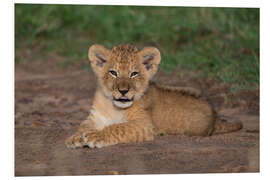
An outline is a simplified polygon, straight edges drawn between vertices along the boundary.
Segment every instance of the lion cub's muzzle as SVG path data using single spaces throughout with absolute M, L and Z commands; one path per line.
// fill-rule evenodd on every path
M 122 89 L 118 88 L 119 95 L 120 93 L 121 95 L 121 96 L 117 98 L 115 97 L 113 97 L 114 105 L 118 106 L 116 107 L 125 108 L 130 107 L 133 103 L 134 97 L 130 97 L 129 98 L 128 93 L 130 89 L 128 86 L 128 88 L 124 88 Z
M 133 104 L 134 96 L 131 84 L 127 81 L 130 79 L 124 78 L 119 78 L 117 84 L 117 85 L 114 91 L 113 100 L 114 105 L 120 108 L 125 108 L 129 107 Z
M 114 96 L 114 100 L 119 102 L 124 103 L 133 101 L 133 97 L 131 98 L 130 98 L 127 96 L 125 95 L 129 92 L 130 88 L 129 87 L 125 89 L 122 89 L 118 88 L 118 90 L 121 95 L 119 98 L 115 98 Z

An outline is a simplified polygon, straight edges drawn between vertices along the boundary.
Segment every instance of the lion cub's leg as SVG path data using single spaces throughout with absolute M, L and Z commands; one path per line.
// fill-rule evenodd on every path
M 94 127 L 90 125 L 92 124 L 90 120 L 88 118 L 87 120 L 83 121 L 80 125 L 78 129 L 75 134 L 74 134 L 65 141 L 66 146 L 69 148 L 74 148 L 83 147 L 85 144 L 83 140 L 83 133 L 85 132 L 96 131 Z
M 83 133 L 83 138 L 84 144 L 90 146 L 88 147 L 92 148 L 98 147 L 99 148 L 117 144 L 121 143 L 138 142 L 153 140 L 154 136 L 152 123 L 151 122 L 148 116 L 144 116 L 140 113 L 140 118 L 133 119 L 129 119 L 128 122 L 126 122 L 118 124 L 114 124 L 106 127 L 100 131 L 90 131 Z

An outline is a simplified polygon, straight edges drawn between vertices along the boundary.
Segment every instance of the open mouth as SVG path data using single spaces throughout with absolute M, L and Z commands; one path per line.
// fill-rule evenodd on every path
M 132 99 L 129 99 L 125 96 L 123 96 L 119 98 L 118 99 L 114 98 L 115 101 L 122 102 L 122 103 L 129 102 L 133 101 L 133 97 Z

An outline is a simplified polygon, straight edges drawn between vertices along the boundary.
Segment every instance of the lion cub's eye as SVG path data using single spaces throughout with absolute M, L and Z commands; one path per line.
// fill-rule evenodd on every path
M 112 70 L 109 71 L 109 72 L 112 76 L 117 77 L 117 72 Z
M 132 72 L 130 76 L 130 78 L 132 78 L 138 75 L 138 72 Z

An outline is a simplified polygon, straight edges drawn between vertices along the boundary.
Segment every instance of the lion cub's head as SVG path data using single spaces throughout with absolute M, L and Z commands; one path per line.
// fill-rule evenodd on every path
M 145 47 L 140 51 L 135 47 L 131 45 L 127 44 L 125 45 L 120 45 L 116 46 L 109 50 L 100 45 L 92 45 L 89 50 L 88 56 L 92 67 L 96 75 L 97 75 L 99 84 L 105 95 L 107 97 L 112 101 L 114 105 L 120 108 L 126 108 L 130 107 L 133 103 L 133 101 L 138 99 L 142 96 L 148 85 L 148 82 L 153 76 L 156 72 L 161 58 L 160 53 L 158 49 L 153 47 Z

